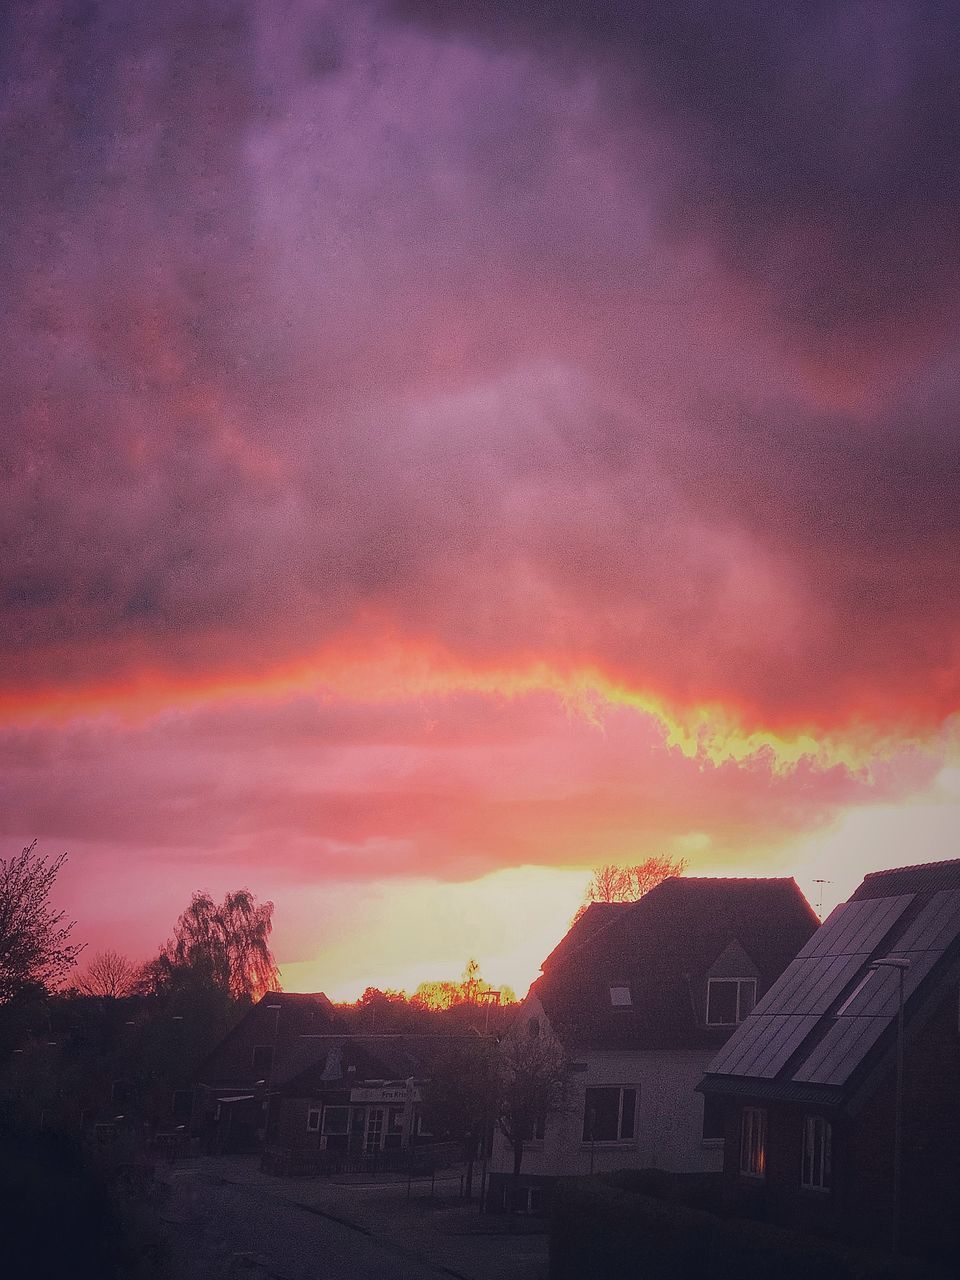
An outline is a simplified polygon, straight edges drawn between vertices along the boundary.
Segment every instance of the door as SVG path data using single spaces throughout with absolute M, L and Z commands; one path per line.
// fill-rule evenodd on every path
M 368 1111 L 364 1149 L 367 1154 L 379 1153 L 382 1147 L 384 1127 L 384 1109 L 380 1107 L 370 1107 Z

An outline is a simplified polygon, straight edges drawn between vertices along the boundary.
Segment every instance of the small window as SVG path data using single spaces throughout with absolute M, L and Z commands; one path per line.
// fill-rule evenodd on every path
M 312 1107 L 308 1109 L 307 1120 L 307 1130 L 313 1132 L 319 1132 L 320 1128 L 321 1112 L 321 1108 L 317 1107 Z
M 252 1065 L 254 1072 L 263 1073 L 269 1072 L 272 1066 L 273 1054 L 273 1048 L 270 1044 L 265 1046 L 261 1045 L 254 1047 L 252 1057 Z
M 747 1017 L 752 1010 L 756 1001 L 756 982 L 755 978 L 743 979 L 712 979 L 708 979 L 706 1020 L 708 1025 L 717 1026 L 736 1026 Z
M 636 1128 L 636 1114 L 638 1091 L 635 1087 L 592 1087 L 586 1090 L 583 1129 L 583 1142 L 613 1142 L 634 1139 Z
M 801 1178 L 801 1186 L 806 1189 L 828 1191 L 831 1186 L 832 1162 L 832 1125 L 822 1117 L 806 1115 L 803 1124 L 803 1148 Z
M 743 1109 L 741 1124 L 741 1138 L 740 1171 L 743 1175 L 758 1178 L 765 1178 L 766 1166 L 766 1111 L 760 1108 L 748 1107 Z
M 628 1007 L 632 1005 L 632 1000 L 630 988 L 626 985 L 614 985 L 609 988 L 611 1005 L 615 1007 Z
M 722 1142 L 725 1136 L 724 1100 L 719 1096 L 714 1094 L 706 1094 L 704 1098 L 702 1136 L 703 1142 Z

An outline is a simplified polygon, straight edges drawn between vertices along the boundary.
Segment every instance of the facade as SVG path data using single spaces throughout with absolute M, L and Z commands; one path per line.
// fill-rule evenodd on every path
M 817 926 L 817 918 L 793 880 L 681 878 L 668 879 L 634 904 L 592 904 L 547 959 L 522 1008 L 513 1034 L 552 1037 L 561 1045 L 567 1070 L 562 1105 L 536 1123 L 523 1151 L 520 1180 L 513 1178 L 514 1151 L 502 1134 L 495 1135 L 487 1204 L 491 1209 L 504 1208 L 509 1198 L 519 1196 L 519 1207 L 534 1212 L 545 1205 L 555 1178 L 643 1166 L 683 1172 L 720 1170 L 725 1135 L 695 1088 L 717 1050 L 765 993 Z
M 199 1131 L 207 1150 L 218 1153 L 258 1151 L 266 1125 L 267 1099 L 272 1087 L 276 1064 L 304 1034 L 332 1031 L 338 1023 L 334 1009 L 326 995 L 275 992 L 264 995 L 204 1060 L 199 1071 L 194 1103 L 193 1128 Z
M 382 1035 L 325 1035 L 300 1037 L 279 1061 L 271 1094 L 265 1148 L 265 1166 L 273 1172 L 304 1173 L 409 1166 L 409 1151 L 430 1141 L 423 1119 L 424 1093 L 435 1058 L 455 1037 L 420 1035 L 386 1034 Z
M 956 1087 L 960 1074 L 960 860 L 870 874 L 848 902 L 840 905 L 719 1053 L 701 1086 L 721 1118 L 725 1136 L 724 1176 L 729 1194 L 753 1215 L 862 1246 L 954 1258 L 960 1245 L 960 1100 Z M 897 1156 L 897 1076 L 902 1080 L 901 1141 Z M 898 1033 L 902 981 L 903 1034 Z M 902 1044 L 902 1073 L 898 1073 L 898 1044 Z

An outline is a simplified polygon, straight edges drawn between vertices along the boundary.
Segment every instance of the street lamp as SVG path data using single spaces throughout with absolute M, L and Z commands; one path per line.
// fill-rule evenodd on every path
M 902 1153 L 904 1052 L 904 986 L 905 972 L 910 968 L 910 960 L 904 957 L 890 956 L 872 962 L 870 971 L 877 971 L 884 968 L 896 970 L 898 974 L 898 997 L 896 1063 L 896 1087 L 894 1133 L 893 1238 L 893 1252 L 895 1256 L 899 1253 L 901 1218 L 901 1175 Z

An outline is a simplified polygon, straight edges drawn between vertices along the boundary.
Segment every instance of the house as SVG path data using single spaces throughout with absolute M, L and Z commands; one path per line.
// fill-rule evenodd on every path
M 554 1178 L 629 1167 L 655 1167 L 676 1171 L 720 1170 L 723 1139 L 694 1089 L 718 1049 L 771 986 L 818 925 L 817 918 L 793 879 L 680 878 L 667 879 L 634 904 L 592 904 L 546 960 L 522 1007 L 514 1034 L 551 1037 L 560 1043 L 566 1062 L 566 1088 L 562 1108 L 537 1120 L 525 1145 L 519 1182 L 513 1180 L 513 1152 L 503 1135 L 495 1137 L 487 1206 L 500 1209 L 516 1194 L 531 1211 L 540 1207 Z
M 430 1140 L 423 1121 L 424 1093 L 434 1066 L 455 1042 L 465 1041 L 476 1047 L 477 1037 L 403 1034 L 306 1035 L 289 1045 L 278 1061 L 271 1089 L 263 1166 L 270 1172 L 293 1173 L 358 1171 L 375 1165 L 379 1170 L 400 1162 L 410 1149 Z
M 955 1257 L 960 1244 L 960 1125 L 958 1001 L 960 978 L 960 860 L 876 872 L 867 876 L 848 902 L 839 905 L 715 1057 L 701 1086 L 709 1102 L 721 1111 L 725 1135 L 724 1172 L 728 1192 L 750 1212 L 780 1223 L 864 1245 Z M 898 1142 L 898 1077 L 903 1084 Z
M 252 1151 L 259 1149 L 265 1126 L 267 1100 L 276 1063 L 302 1035 L 334 1031 L 338 1023 L 334 1007 L 324 994 L 269 992 L 256 1002 L 210 1053 L 199 1068 L 192 1126 L 200 1131 L 207 1149 L 218 1153 Z

